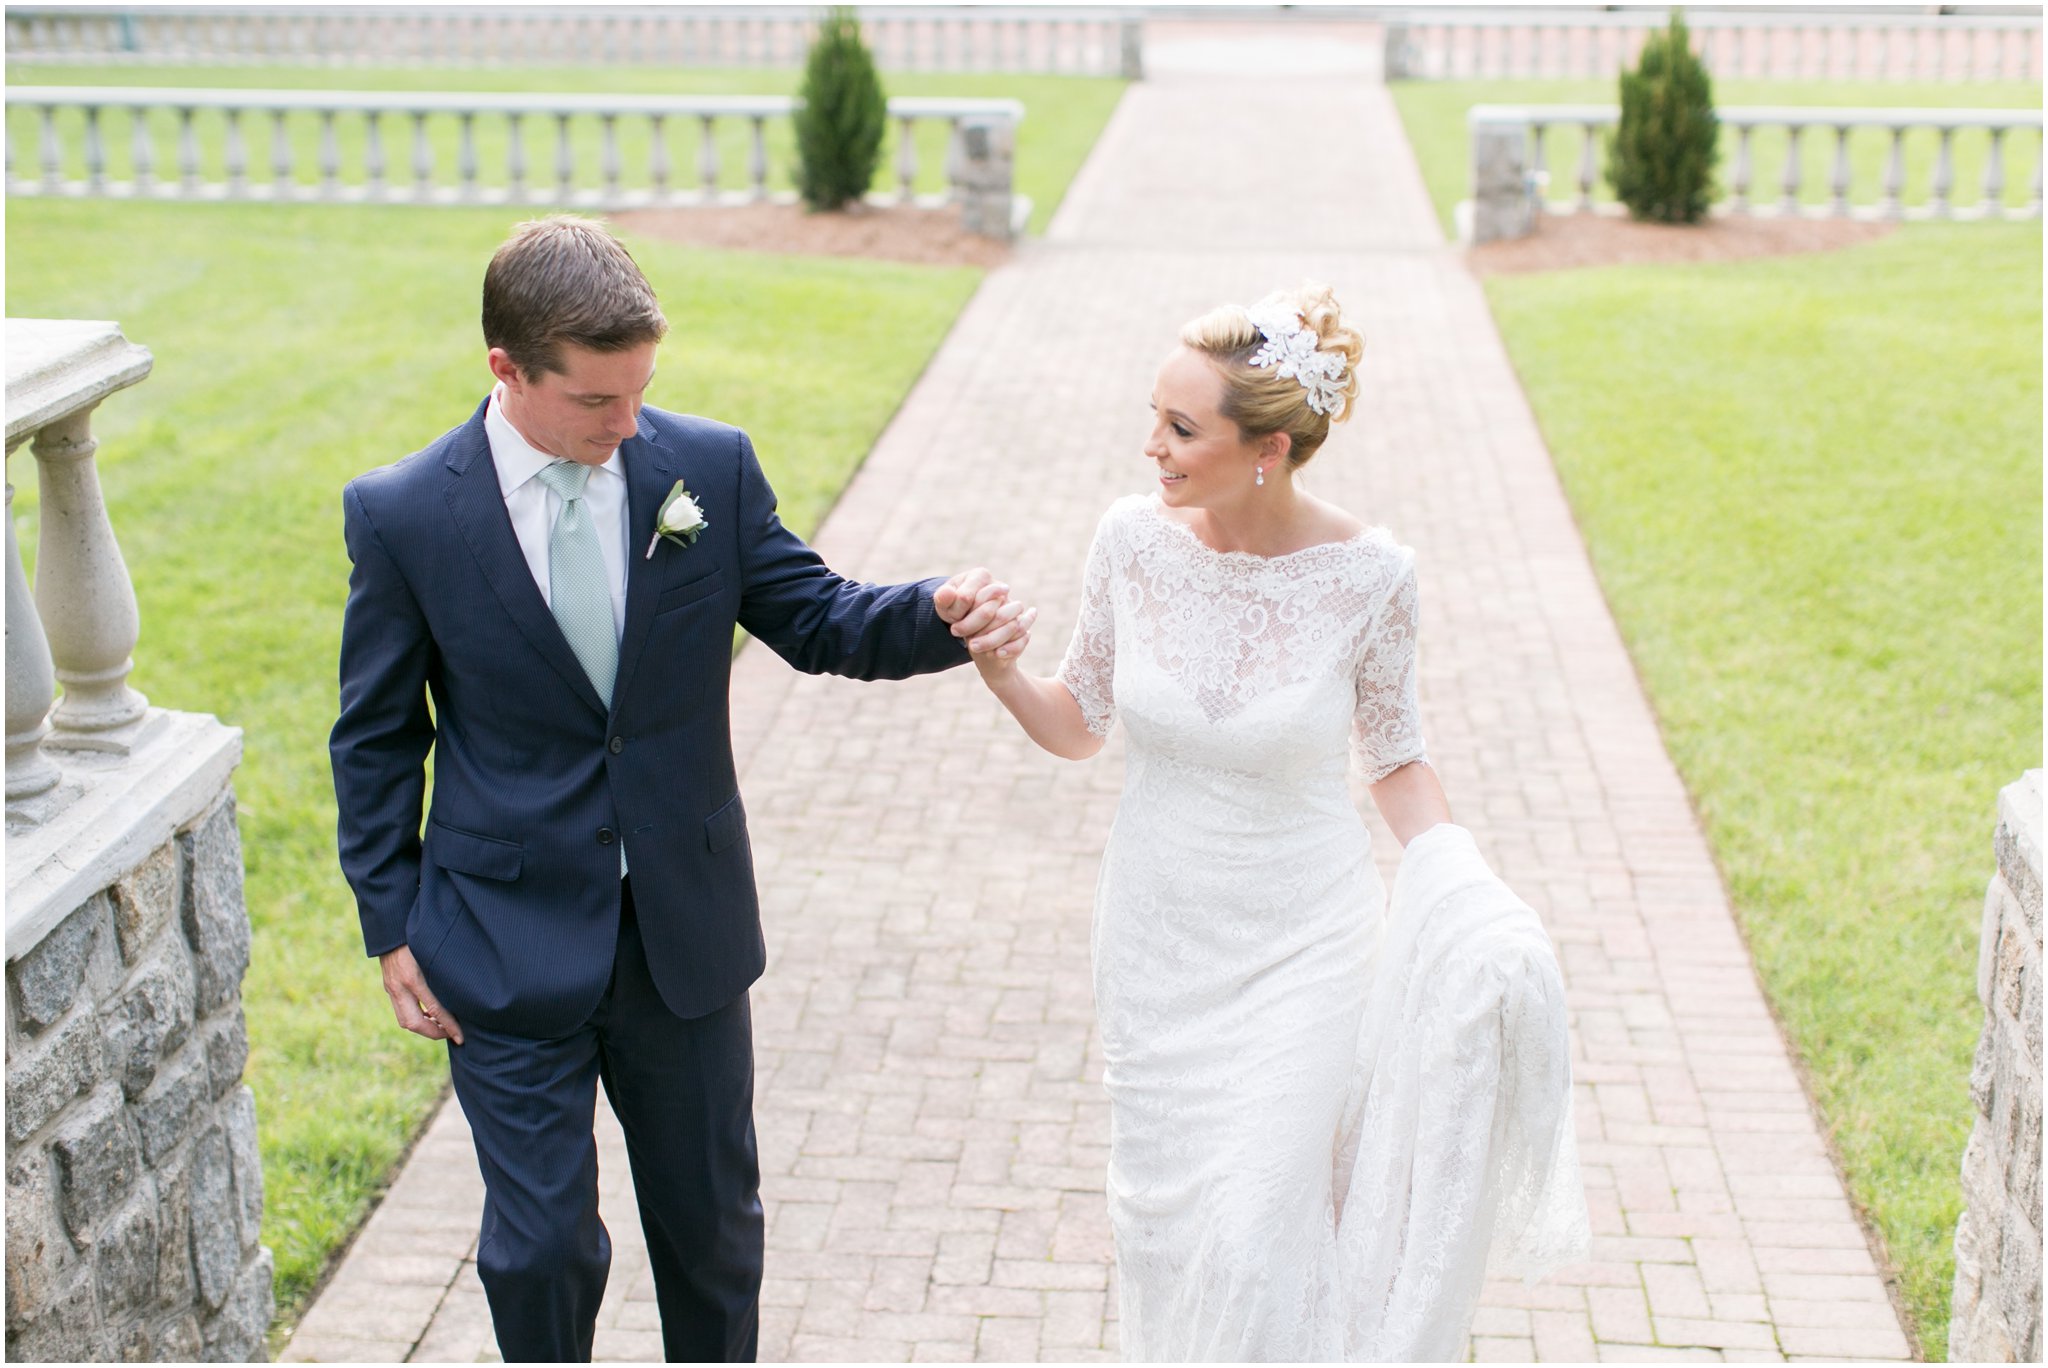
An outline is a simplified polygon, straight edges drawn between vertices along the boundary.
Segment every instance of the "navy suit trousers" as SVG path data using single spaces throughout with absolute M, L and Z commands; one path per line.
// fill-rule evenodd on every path
M 506 1361 L 589 1361 L 610 1262 L 610 1240 L 598 1213 L 598 1169 L 593 1123 L 599 1080 L 621 1122 L 654 1277 L 668 1361 L 751 1361 L 756 1356 L 764 1232 L 752 1107 L 751 1017 L 746 994 L 702 1017 L 683 1019 L 667 1009 L 650 976 L 628 882 L 611 979 L 592 1016 L 565 1036 L 538 1040 L 464 1025 L 465 1044 L 449 1046 L 453 1086 L 471 1126 L 487 1191 L 477 1261 Z

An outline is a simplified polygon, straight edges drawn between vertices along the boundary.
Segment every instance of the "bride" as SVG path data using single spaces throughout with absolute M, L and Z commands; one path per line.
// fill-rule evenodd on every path
M 1417 704 L 1417 585 L 1412 551 L 1300 487 L 1297 476 L 1356 400 L 1362 343 L 1327 288 L 1307 287 L 1193 319 L 1158 372 L 1146 455 L 1157 467 L 1157 493 L 1118 500 L 1103 516 L 1087 558 L 1079 623 L 1056 677 L 1026 675 L 1010 650 L 975 652 L 982 679 L 1040 747 L 1071 760 L 1094 756 L 1119 717 L 1128 733 L 1128 776 L 1099 877 L 1093 944 L 1094 981 L 1112 1111 L 1107 1192 L 1119 1269 L 1123 1351 L 1133 1359 L 1445 1359 L 1459 1354 L 1486 1273 L 1536 1273 L 1584 1254 L 1585 1214 L 1571 1132 L 1562 980 L 1541 923 L 1481 863 L 1427 759 Z M 1346 784 L 1347 736 L 1381 815 L 1405 849 L 1391 909 Z

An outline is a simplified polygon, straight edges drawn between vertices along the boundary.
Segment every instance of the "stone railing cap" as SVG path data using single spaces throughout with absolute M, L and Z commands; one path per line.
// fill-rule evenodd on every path
M 116 322 L 10 318 L 5 319 L 6 437 L 10 448 L 20 438 L 146 377 L 154 363 L 150 350 L 127 340 Z
M 1805 127 L 1866 127 L 1999 128 L 2040 127 L 2044 121 L 2040 109 L 2011 107 L 1946 108 L 1940 107 L 1758 106 L 1727 105 L 1713 110 L 1722 125 L 1764 125 L 1795 124 Z M 1468 125 L 1612 123 L 1619 119 L 1619 104 L 1479 104 L 1468 108 Z

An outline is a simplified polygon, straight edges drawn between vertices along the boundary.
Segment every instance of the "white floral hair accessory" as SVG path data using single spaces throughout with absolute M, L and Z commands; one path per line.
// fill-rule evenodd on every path
M 1306 391 L 1306 402 L 1312 411 L 1340 418 L 1346 402 L 1343 385 L 1347 361 L 1340 353 L 1319 351 L 1317 334 L 1305 326 L 1298 308 L 1276 297 L 1270 297 L 1246 310 L 1250 320 L 1266 340 L 1248 361 L 1255 368 L 1273 367 L 1280 375 L 1295 378 Z

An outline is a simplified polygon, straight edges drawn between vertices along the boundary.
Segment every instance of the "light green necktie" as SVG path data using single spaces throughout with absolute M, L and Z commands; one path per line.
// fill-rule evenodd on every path
M 563 502 L 554 523 L 549 542 L 550 607 L 562 631 L 601 699 L 609 706 L 615 679 L 619 649 L 604 561 L 592 515 L 582 495 L 593 468 L 560 459 L 543 468 L 538 476 Z

